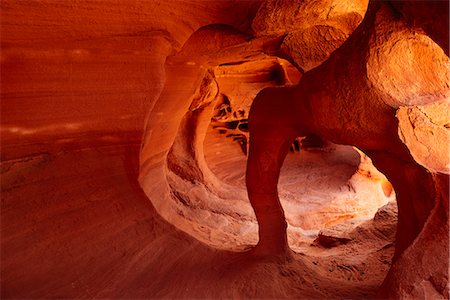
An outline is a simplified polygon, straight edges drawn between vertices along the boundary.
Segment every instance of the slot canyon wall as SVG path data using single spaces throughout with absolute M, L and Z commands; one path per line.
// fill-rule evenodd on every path
M 1 1 L 1 298 L 241 298 L 449 298 L 450 63 L 447 1 L 346 1 L 342 0 L 266 1 L 107 1 L 24 1 Z

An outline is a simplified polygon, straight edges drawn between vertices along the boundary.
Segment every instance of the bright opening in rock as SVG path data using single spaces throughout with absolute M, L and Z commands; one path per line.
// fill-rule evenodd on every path
M 328 142 L 314 145 L 314 139 L 302 138 L 294 144 L 284 163 L 278 184 L 280 199 L 285 212 L 288 225 L 289 244 L 294 251 L 305 252 L 311 244 L 316 244 L 326 247 L 334 246 L 351 240 L 350 234 L 352 230 L 373 218 L 379 208 L 387 205 L 391 211 L 392 220 L 385 220 L 395 225 L 396 213 L 395 192 L 386 177 L 375 168 L 369 158 L 356 148 L 349 146 L 336 145 Z M 245 178 L 246 156 L 242 149 L 241 139 L 234 138 L 239 134 L 232 135 L 228 132 L 222 132 L 222 127 L 215 127 L 214 120 L 210 126 L 204 143 L 206 160 L 210 169 L 220 180 L 238 190 L 244 195 L 243 206 L 246 199 Z M 242 244 L 254 244 L 254 238 L 241 236 Z M 386 239 L 393 238 L 395 227 Z M 257 228 L 252 228 L 255 237 Z M 244 132 L 238 135 L 246 136 Z M 301 154 L 296 148 L 301 148 Z M 238 233 L 235 239 L 240 239 Z
M 450 81 L 448 1 L 340 0 L 209 0 L 63 1 L 46 0 L 32 1 L 1 0 L 1 92 L 1 202 L 1 299 L 103 298 L 125 299 L 262 299 L 449 299 Z
M 258 227 L 253 210 L 249 203 L 245 183 L 245 174 L 249 144 L 248 115 L 254 98 L 261 89 L 272 86 L 290 86 L 298 83 L 302 75 L 286 60 L 268 57 L 222 64 L 208 72 L 203 78 L 178 129 L 177 136 L 167 156 L 168 180 L 170 196 L 163 205 L 162 215 L 181 229 L 207 244 L 219 249 L 242 251 L 256 244 L 258 240 Z M 278 191 L 288 225 L 289 246 L 297 252 L 308 252 L 312 245 L 328 248 L 353 240 L 352 231 L 365 222 L 372 219 L 379 208 L 391 202 L 392 210 L 390 223 L 395 224 L 395 194 L 390 183 L 372 164 L 370 159 L 355 147 L 332 144 L 316 136 L 298 137 L 293 143 L 284 163 L 279 180 Z M 385 237 L 387 242 L 391 242 L 396 228 L 392 228 L 390 235 Z M 161 206 L 161 199 L 150 197 L 157 207 Z

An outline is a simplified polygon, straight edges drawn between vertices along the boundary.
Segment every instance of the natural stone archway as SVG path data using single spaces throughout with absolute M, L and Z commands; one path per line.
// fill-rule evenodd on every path
M 177 108 L 179 113 L 167 127 L 178 129 L 170 133 L 162 131 L 160 139 L 154 131 L 146 134 L 141 159 L 141 184 L 161 214 L 182 229 L 194 226 L 196 231 L 202 231 L 201 225 L 182 225 L 189 219 L 210 219 L 210 215 L 183 211 L 183 205 L 200 207 L 196 201 L 206 197 L 218 207 L 231 189 L 213 175 L 203 159 L 201 140 L 205 138 L 205 125 L 214 108 L 217 109 L 214 126 L 222 133 L 238 141 L 244 155 L 248 142 L 245 134 L 228 132 L 238 128 L 241 121 L 226 116 L 231 112 L 229 94 L 223 92 L 224 87 L 215 90 L 220 83 L 218 68 L 231 68 L 236 65 L 244 69 L 250 65 L 249 61 L 262 61 L 272 54 L 284 57 L 303 71 L 308 70 L 296 86 L 265 89 L 255 98 L 248 120 L 250 135 L 247 180 L 248 195 L 259 225 L 259 242 L 251 253 L 257 256 L 290 255 L 286 230 L 286 219 L 278 197 L 277 184 L 284 158 L 297 136 L 315 136 L 340 144 L 354 145 L 370 156 L 377 167 L 387 175 L 399 192 L 399 216 L 395 258 L 399 259 L 421 231 L 440 194 L 446 202 L 446 196 L 440 192 L 430 193 L 436 181 L 427 171 L 446 170 L 447 164 L 443 151 L 419 146 L 431 140 L 425 129 L 434 127 L 436 141 L 445 139 L 448 133 L 445 129 L 446 122 L 433 114 L 437 107 L 447 107 L 445 100 L 449 94 L 446 82 L 449 76 L 445 66 L 448 60 L 437 45 L 415 28 L 410 28 L 386 3 L 371 3 L 362 25 L 353 33 L 347 28 L 342 37 L 332 39 L 332 46 L 327 53 L 311 53 L 310 57 L 295 56 L 293 50 L 303 40 L 288 39 L 289 30 L 300 31 L 303 38 L 310 36 L 301 28 L 288 28 L 278 32 L 262 29 L 261 37 L 254 39 L 222 26 L 203 28 L 192 36 L 180 52 L 168 61 L 168 69 L 172 63 L 174 72 L 166 85 L 167 90 L 179 88 L 182 74 L 176 73 L 186 68 L 198 74 L 196 82 L 182 86 L 200 86 L 195 93 L 191 91 L 185 93 L 185 108 Z M 173 101 L 163 93 L 149 119 L 148 129 L 162 123 L 158 118 L 168 107 L 158 108 L 159 103 L 164 106 Z M 149 163 L 154 159 L 152 147 L 161 143 L 161 138 L 167 142 L 167 151 L 158 154 L 159 163 Z M 199 47 L 199 43 L 211 38 L 217 41 L 214 47 L 206 49 Z M 402 68 L 412 61 L 421 61 L 412 72 L 402 72 Z M 392 193 L 391 185 L 385 183 L 382 188 L 386 196 Z M 426 183 L 422 186 L 410 187 L 417 180 Z M 254 29 L 260 29 L 257 24 L 264 19 L 255 18 Z M 413 79 L 416 83 L 413 89 L 405 89 Z M 181 205 L 172 207 L 174 197 Z M 358 22 L 351 14 L 354 29 Z M 227 202 L 232 205 L 240 208 L 239 202 Z M 364 3 L 357 9 L 365 13 Z M 242 121 L 246 122 L 246 113 L 242 112 Z M 197 185 L 190 185 L 185 182 L 194 180 Z M 274 37 L 263 35 L 268 33 L 278 34 Z M 224 219 L 216 225 L 223 228 Z M 220 243 L 226 243 L 224 237 L 219 237 Z M 193 101 L 188 95 L 197 93 Z M 418 136 L 417 128 L 425 128 Z M 195 60 L 187 53 L 196 53 Z M 278 80 L 278 84 L 284 84 L 286 80 Z M 162 181 L 151 181 L 155 176 Z M 248 207 L 240 211 L 247 213 Z M 207 230 L 209 237 L 214 233 Z M 402 55 L 406 50 L 410 55 Z M 242 197 L 236 193 L 233 197 Z
M 202 0 L 36 1 L 0 0 L 1 142 L 0 261 L 1 299 L 103 298 L 108 299 L 186 298 L 365 299 L 378 295 L 383 298 L 448 298 L 449 146 L 448 1 L 374 0 L 367 14 L 368 0 Z M 248 158 L 249 162 L 249 202 L 245 177 Z
M 214 199 L 219 208 L 221 201 L 232 205 L 236 199 L 246 198 L 241 193 L 217 180 L 203 161 L 202 149 L 195 145 L 202 137 L 203 125 L 194 120 L 201 115 L 205 118 L 210 112 L 210 106 L 183 114 L 193 106 L 191 95 L 197 93 L 200 98 L 207 98 L 211 105 L 215 102 L 214 95 L 209 96 L 201 93 L 210 93 L 207 88 L 196 88 L 210 75 L 209 81 L 216 81 L 224 95 L 240 102 L 251 102 L 258 91 L 267 86 L 290 85 L 298 81 L 298 71 L 292 72 L 293 68 L 288 62 L 274 56 L 276 54 L 287 58 L 295 65 L 303 64 L 302 70 L 310 68 L 323 62 L 333 50 L 339 47 L 360 22 L 367 6 L 366 0 L 347 7 L 344 2 L 336 6 L 329 1 L 322 1 L 316 6 L 300 4 L 296 9 L 309 16 L 298 27 L 273 30 L 263 25 L 265 16 L 270 10 L 270 5 L 259 10 L 259 15 L 253 25 L 258 36 L 256 38 L 225 25 L 211 25 L 201 28 L 190 37 L 177 54 L 166 60 L 166 73 L 167 81 L 164 89 L 149 116 L 141 153 L 141 163 L 140 180 L 143 188 L 159 212 L 178 227 L 185 228 L 186 214 L 176 203 L 188 199 L 187 193 L 193 194 L 197 197 Z M 306 42 L 311 35 L 318 38 L 316 50 L 301 58 L 292 59 L 290 46 L 284 43 L 289 39 Z M 243 115 L 227 125 L 232 127 L 235 122 L 240 133 L 222 131 L 240 144 L 241 149 L 245 153 L 248 148 L 246 115 L 248 111 L 238 109 Z M 236 92 L 233 81 L 227 82 L 226 77 L 233 72 L 240 76 L 247 71 L 250 81 L 245 93 Z M 318 18 L 314 17 L 319 6 L 330 8 L 330 12 Z M 327 41 L 327 53 L 319 53 L 322 33 Z M 191 186 L 178 179 L 190 177 L 187 181 L 195 181 L 201 185 Z M 246 216 L 250 207 L 245 203 L 233 207 L 241 207 Z M 165 114 L 170 111 L 170 122 L 165 124 Z M 305 33 L 309 26 L 313 26 L 312 33 Z M 174 107 L 175 95 L 181 98 Z M 242 213 L 238 212 L 239 218 L 247 222 Z M 288 34 L 291 29 L 295 31 L 294 35 Z M 328 41 L 330 31 L 333 37 Z M 213 126 L 225 126 L 218 123 Z
M 199 29 L 187 42 L 178 54 L 168 58 L 166 65 L 166 73 L 167 79 L 165 88 L 148 118 L 147 130 L 144 134 L 144 141 L 141 153 L 141 163 L 140 180 L 143 188 L 161 215 L 181 229 L 198 232 L 197 238 L 216 247 L 229 249 L 237 243 L 228 231 L 236 231 L 234 222 L 244 227 L 254 226 L 250 216 L 252 207 L 247 203 L 242 203 L 246 195 L 240 191 L 233 191 L 232 187 L 220 182 L 210 170 L 204 160 L 203 141 L 215 108 L 226 96 L 219 93 L 219 85 L 223 85 L 222 91 L 233 93 L 231 88 L 226 87 L 226 76 L 233 72 L 235 65 L 243 65 L 250 78 L 256 78 L 257 86 L 247 91 L 247 96 L 241 94 L 243 103 L 264 87 L 278 84 L 271 75 L 280 65 L 277 60 L 264 53 L 272 48 L 278 49 L 279 37 L 265 37 L 250 41 L 248 36 L 228 26 L 220 25 L 212 25 Z M 213 230 L 207 226 L 201 225 L 208 219 L 213 219 Z M 233 224 L 227 225 L 229 221 L 220 214 L 225 213 Z M 166 116 L 170 112 L 170 123 L 165 124 Z M 204 41 L 215 41 L 205 46 Z M 192 53 L 198 54 L 192 57 Z
M 414 29 L 408 27 L 387 4 L 372 1 L 362 24 L 339 49 L 335 51 L 327 61 L 304 75 L 298 86 L 291 88 L 268 89 L 260 93 L 255 100 L 249 118 L 250 140 L 250 151 L 247 170 L 247 184 L 249 197 L 260 224 L 260 239 L 255 252 L 267 254 L 283 254 L 288 248 L 285 236 L 285 220 L 277 194 L 277 182 L 281 165 L 293 138 L 300 134 L 316 134 L 335 143 L 355 145 L 369 155 L 377 166 L 391 181 L 398 192 L 399 215 L 394 266 L 387 278 L 383 295 L 391 297 L 400 293 L 388 281 L 398 277 L 396 270 L 409 268 L 404 263 L 406 250 L 416 252 L 415 247 L 424 247 L 412 243 L 426 232 L 432 231 L 430 225 L 436 222 L 446 222 L 444 228 L 448 228 L 448 213 L 437 217 L 437 211 L 448 206 L 448 194 L 441 181 L 448 182 L 448 158 L 441 153 L 448 153 L 449 131 L 444 127 L 448 119 L 427 126 L 428 132 L 418 136 L 420 127 L 413 126 L 408 132 L 404 126 L 405 109 L 400 108 L 396 119 L 396 110 L 401 106 L 411 106 L 408 116 L 413 124 L 417 123 L 411 114 L 415 107 L 422 111 L 421 105 L 432 102 L 449 109 L 449 81 L 448 58 L 438 46 Z M 423 271 L 418 277 L 428 274 L 433 278 L 447 279 L 448 257 L 444 257 L 444 262 L 430 266 L 422 265 Z M 414 73 L 416 85 L 410 90 L 405 83 L 411 75 L 401 71 L 401 66 L 410 63 L 412 58 L 402 55 L 406 52 L 411 54 L 420 71 Z M 433 289 L 443 297 L 448 289 L 425 286 L 409 292 L 409 296 L 420 295 L 432 295 Z M 440 253 L 448 253 L 448 241 L 440 244 Z M 432 143 L 438 140 L 440 144 L 440 151 L 426 150 L 434 147 Z M 277 131 L 271 131 L 264 124 L 276 124 Z M 432 114 L 424 112 L 423 120 L 432 119 Z M 281 108 L 276 104 L 279 98 L 287 105 Z M 423 155 L 419 147 L 425 148 L 427 156 Z M 396 48 L 401 47 L 392 53 L 386 49 Z M 384 69 L 387 74 L 378 78 Z M 434 175 L 437 170 L 446 174 Z M 266 182 L 261 189 L 259 182 Z M 437 137 L 433 137 L 433 132 L 438 132 Z M 277 111 L 275 115 L 268 112 Z
M 265 87 L 283 85 L 293 86 L 299 81 L 301 74 L 285 60 L 269 55 L 280 47 L 281 38 L 263 37 L 247 42 L 245 35 L 223 25 L 212 25 L 201 29 L 190 38 L 179 54 L 168 59 L 166 71 L 170 78 L 166 84 L 167 94 L 163 92 L 149 118 L 149 128 L 153 129 L 144 134 L 144 146 L 141 152 L 141 185 L 161 215 L 181 229 L 191 234 L 208 244 L 221 249 L 240 250 L 256 242 L 256 222 L 244 190 L 235 186 L 236 182 L 225 182 L 216 177 L 204 160 L 205 135 L 211 118 L 211 127 L 225 138 L 232 140 L 240 147 L 242 154 L 246 155 L 248 139 L 248 113 L 251 103 L 258 92 Z M 169 89 L 178 91 L 172 93 L 185 96 L 185 112 L 168 111 L 169 103 L 177 99 L 171 97 Z M 329 223 L 319 214 L 328 214 L 319 210 L 314 215 L 317 221 L 304 220 L 303 224 L 309 224 L 308 230 L 320 230 L 324 224 Z M 195 91 L 189 91 L 182 74 L 177 74 L 176 70 L 183 72 L 190 70 L 198 75 L 197 80 L 190 89 L 196 87 Z M 209 38 L 215 38 L 219 50 L 205 49 L 198 43 Z M 171 120 L 171 124 L 167 124 L 159 130 L 154 131 L 167 113 Z M 314 147 L 314 138 L 310 136 L 304 140 L 304 148 Z M 275 121 L 262 128 L 272 131 L 279 131 Z M 290 224 L 295 228 L 300 222 L 294 219 L 297 214 L 293 212 L 290 216 Z M 156 157 L 151 153 L 156 150 L 160 151 L 163 145 L 167 145 L 167 149 Z M 267 121 L 278 117 L 277 110 L 271 110 Z M 345 209 L 335 213 L 338 217 L 347 218 Z M 359 200 L 355 199 L 346 211 L 358 206 Z M 282 110 L 290 109 L 288 102 L 277 106 Z M 353 172 L 356 172 L 360 156 L 355 152 L 357 160 L 351 163 L 356 164 Z M 198 56 L 188 57 L 188 53 L 194 52 L 197 46 Z M 380 204 L 377 200 L 368 211 L 378 208 Z M 336 196 L 345 202 L 345 193 Z M 354 217 L 368 215 L 349 212 Z M 159 160 L 158 166 L 149 163 L 155 159 Z M 298 235 L 291 230 L 291 239 Z M 381 201 L 387 197 L 377 194 Z M 346 196 L 356 197 L 355 192 Z M 239 43 L 227 47 L 227 43 Z M 294 138 L 303 134 L 296 132 Z M 186 59 L 197 60 L 185 63 Z M 272 141 L 261 141 L 270 145 Z M 325 199 L 331 199 L 335 196 L 331 195 Z M 374 188 L 379 184 L 374 181 Z M 240 174 L 232 171 L 231 174 Z

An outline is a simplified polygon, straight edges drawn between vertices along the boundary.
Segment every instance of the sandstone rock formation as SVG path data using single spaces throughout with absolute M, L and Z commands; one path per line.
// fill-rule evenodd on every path
M 1 298 L 354 298 L 449 298 L 449 205 L 450 77 L 448 51 L 448 1 L 343 1 L 339 0 L 269 1 L 77 1 L 66 2 L 5 0 L 1 2 L 1 238 Z
M 324 0 L 322 1 L 267 1 L 262 4 L 252 23 L 252 27 L 257 35 L 280 34 L 285 35 L 281 48 L 282 48 L 281 54 L 289 57 L 292 63 L 303 72 L 308 71 L 316 67 L 326 60 L 332 52 L 342 45 L 342 44 L 360 23 L 366 12 L 368 0 L 346 1 L 336 1 Z
M 448 229 L 448 210 L 440 208 L 448 206 L 448 189 L 441 182 L 448 182 L 447 159 L 450 133 L 444 124 L 449 120 L 443 114 L 448 109 L 449 85 L 448 60 L 441 48 L 414 28 L 408 27 L 386 3 L 370 3 L 364 22 L 350 37 L 325 63 L 304 75 L 297 87 L 265 90 L 255 99 L 249 118 L 249 127 L 251 136 L 249 160 L 247 167 L 247 184 L 249 195 L 260 225 L 258 250 L 264 253 L 281 253 L 286 251 L 287 247 L 285 218 L 277 194 L 277 182 L 281 165 L 291 142 L 297 135 L 317 134 L 336 143 L 354 145 L 371 156 L 376 166 L 389 178 L 396 190 L 399 212 L 394 264 L 387 278 L 381 295 L 387 296 L 448 295 L 448 288 L 443 285 L 416 287 L 410 282 L 405 289 L 399 282 L 396 288 L 386 286 L 408 267 L 403 258 L 410 251 L 422 251 L 422 246 L 413 242 L 427 232 Z M 423 273 L 412 275 L 418 281 L 426 274 L 427 278 L 440 278 L 445 282 L 448 278 L 448 240 L 445 233 L 440 247 L 445 263 L 423 263 L 422 267 L 426 269 Z M 420 105 L 442 101 L 438 106 L 445 107 L 441 113 L 442 121 L 426 125 L 414 113 L 415 109 L 428 111 Z M 407 88 L 412 81 L 408 66 L 414 62 L 421 70 L 414 73 L 413 88 Z M 401 106 L 408 106 L 413 108 L 400 109 L 397 117 L 400 121 L 399 126 L 394 111 Z M 289 103 L 283 108 L 276 104 L 280 98 Z M 434 218 L 446 221 L 435 227 Z M 408 118 L 411 125 L 408 131 L 404 118 Z M 443 213 L 442 217 L 436 217 L 437 210 Z M 262 188 L 257 184 L 261 182 L 265 183 Z M 370 116 L 376 115 L 376 122 Z M 437 141 L 439 149 L 434 150 Z

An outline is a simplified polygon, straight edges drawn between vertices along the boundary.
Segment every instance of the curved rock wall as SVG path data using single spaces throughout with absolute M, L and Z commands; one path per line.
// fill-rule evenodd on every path
M 449 120 L 445 116 L 449 102 L 448 67 L 449 60 L 438 45 L 422 35 L 420 29 L 408 26 L 386 3 L 373 2 L 369 6 L 365 19 L 359 28 L 321 66 L 305 74 L 295 89 L 273 89 L 258 95 L 250 112 L 249 125 L 252 140 L 247 168 L 247 184 L 249 195 L 260 225 L 260 240 L 256 249 L 264 253 L 278 253 L 286 251 L 284 246 L 273 246 L 285 243 L 285 218 L 276 193 L 276 185 L 282 161 L 286 154 L 289 143 L 296 135 L 314 133 L 339 144 L 350 144 L 356 146 L 371 156 L 375 164 L 393 184 L 396 191 L 399 210 L 394 266 L 387 278 L 387 282 L 408 267 L 402 258 L 419 245 L 414 242 L 425 232 L 431 230 L 436 209 L 448 202 L 448 191 L 442 188 L 437 176 L 448 178 L 448 160 L 444 158 L 450 138 L 450 133 L 444 124 Z M 423 265 L 434 277 L 447 281 L 448 260 L 447 256 L 441 265 Z M 431 102 L 436 106 L 445 107 L 439 115 L 442 119 L 438 124 L 424 121 L 432 118 L 431 107 L 428 114 L 422 105 Z M 280 109 L 275 102 L 282 97 L 296 109 Z M 410 296 L 429 292 L 425 286 L 413 291 L 402 291 Z M 405 111 L 410 123 L 417 125 L 406 133 Z M 448 242 L 442 242 L 441 253 L 448 253 Z M 390 296 L 400 291 L 384 290 L 384 295 Z M 269 126 L 275 122 L 278 130 L 271 132 Z M 435 289 L 444 297 L 448 289 Z M 425 118 L 418 116 L 415 110 L 423 111 Z M 257 186 L 260 181 L 267 182 L 263 188 Z M 407 68 L 413 64 L 421 71 L 414 72 L 414 68 Z M 400 110 L 396 116 L 396 109 L 400 106 L 409 106 Z M 419 282 L 422 275 L 416 274 Z M 275 110 L 277 115 L 269 115 Z M 432 175 L 437 171 L 441 175 Z M 397 264 L 404 264 L 397 268 Z
M 162 1 L 135 1 L 131 4 L 123 2 L 98 1 L 94 2 L 73 1 L 69 4 L 52 1 L 37 1 L 25 2 L 8 0 L 1 3 L 1 29 L 2 127 L 3 147 L 15 147 L 3 155 L 19 156 L 35 151 L 43 139 L 73 146 L 81 139 L 88 140 L 109 131 L 108 143 L 113 139 L 120 140 L 130 132 L 141 131 L 147 115 L 161 92 L 165 81 L 164 64 L 167 56 L 179 50 L 192 33 L 200 27 L 213 23 L 229 24 L 245 32 L 250 30 L 250 21 L 260 4 L 255 1 L 246 1 L 237 5 L 235 1 L 200 2 L 188 1 L 181 3 Z M 38 149 L 45 150 L 53 147 L 52 143 L 47 143 Z M 100 143 L 105 137 L 98 137 Z
M 95 297 L 231 297 L 366 297 L 375 294 L 390 264 L 390 255 L 394 253 L 394 261 L 377 295 L 386 298 L 448 298 L 449 114 L 448 1 L 342 1 L 338 0 L 284 1 L 70 1 L 1 1 L 1 62 L 2 226 L 2 298 Z M 158 213 L 171 223 L 214 248 L 237 250 L 251 249 L 248 256 L 229 256 L 198 243 L 166 224 L 146 202 L 135 181 L 136 177 Z M 391 204 L 377 211 L 378 207 L 397 198 L 398 222 L 394 251 L 392 244 L 394 212 Z M 194 270 L 206 260 L 213 267 L 204 266 L 204 277 L 180 270 L 185 266 Z M 276 265 L 254 263 L 254 257 L 278 257 Z M 271 281 L 270 289 L 259 289 L 259 279 Z M 252 266 L 248 274 L 240 272 L 242 264 Z M 307 254 L 301 259 L 289 249 Z M 210 291 L 212 282 L 215 290 L 225 289 L 219 294 Z M 229 264 L 240 262 L 230 273 Z M 153 276 L 155 270 L 161 270 L 157 281 Z M 188 249 L 180 254 L 172 249 Z M 161 264 L 169 256 L 171 264 Z M 204 284 L 197 290 L 198 278 Z M 232 262 L 217 262 L 224 257 Z
M 194 36 L 188 41 L 179 55 L 184 55 L 188 52 L 200 54 L 203 66 L 217 71 L 217 66 L 236 65 L 245 73 L 245 63 L 223 53 L 231 53 L 248 59 L 259 60 L 268 55 L 286 58 L 304 74 L 298 85 L 282 88 L 264 89 L 254 100 L 248 118 L 249 140 L 246 134 L 233 132 L 228 135 L 239 141 L 243 154 L 249 153 L 247 168 L 247 189 L 259 226 L 259 241 L 254 251 L 255 255 L 271 255 L 288 252 L 285 213 L 278 197 L 277 187 L 281 168 L 290 146 L 296 137 L 314 134 L 338 144 L 354 145 L 369 155 L 393 184 L 398 199 L 399 216 L 394 267 L 402 263 L 405 252 L 432 221 L 435 209 L 441 202 L 448 203 L 448 196 L 431 172 L 443 173 L 443 177 L 448 178 L 448 141 L 450 137 L 447 125 L 449 118 L 442 113 L 448 111 L 449 87 L 448 58 L 439 46 L 417 26 L 409 24 L 416 16 L 409 14 L 403 3 L 403 16 L 388 3 L 362 2 L 350 7 L 341 7 L 342 3 L 285 3 L 281 1 L 268 1 L 261 6 L 253 22 L 253 28 L 259 37 L 249 42 L 235 40 L 235 45 L 216 50 L 211 49 L 206 59 L 201 50 L 194 51 L 198 39 Z M 168 220 L 179 214 L 173 222 L 185 231 L 196 232 L 204 229 L 188 229 L 196 224 L 180 224 L 187 220 L 204 219 L 203 224 L 210 224 L 211 214 L 188 215 L 181 208 L 167 208 L 174 202 L 172 193 L 182 206 L 192 206 L 203 209 L 204 202 L 188 203 L 189 199 L 212 198 L 209 211 L 230 211 L 229 202 L 237 211 L 246 205 L 227 200 L 222 205 L 219 200 L 242 197 L 238 194 L 222 192 L 231 190 L 213 174 L 203 159 L 204 150 L 194 150 L 196 136 L 183 145 L 191 145 L 184 153 L 197 152 L 197 160 L 191 153 L 190 162 L 196 161 L 204 167 L 177 164 L 176 171 L 172 163 L 183 156 L 182 152 L 177 155 L 175 148 L 180 148 L 175 141 L 166 163 L 164 155 L 158 156 L 159 168 L 158 178 L 165 176 L 169 178 L 170 189 L 165 189 L 163 202 L 156 199 L 162 183 L 153 184 L 154 174 L 145 167 L 152 156 L 150 149 L 156 142 L 146 142 L 141 157 L 142 161 L 141 184 L 149 197 L 165 208 L 159 210 Z M 221 94 L 218 107 L 220 116 L 226 116 L 230 102 L 218 80 L 217 87 Z M 223 217 L 221 222 L 206 230 L 208 237 L 230 226 Z M 239 126 L 237 119 L 226 124 L 215 123 L 224 133 Z M 180 195 L 177 191 L 184 184 L 169 174 L 174 170 L 177 175 L 191 182 Z M 436 278 L 446 278 L 444 270 L 448 265 L 448 260 L 432 272 Z M 171 125 L 183 131 L 197 122 L 187 126 L 180 115 Z M 328 15 L 317 13 L 316 8 L 329 5 Z M 393 267 L 384 287 L 388 286 L 397 269 Z M 224 38 L 217 35 L 210 38 L 216 46 Z M 259 42 L 272 35 L 276 38 L 263 43 L 259 49 Z M 443 254 L 448 250 L 448 243 L 443 243 L 441 249 Z M 390 185 L 383 185 L 384 194 L 389 194 Z M 384 295 L 392 295 L 396 291 L 384 289 Z M 174 134 L 164 134 L 165 138 L 174 140 Z M 284 85 L 287 81 L 281 80 L 273 85 Z M 414 186 L 416 180 L 423 182 L 423 186 Z M 243 118 L 246 123 L 247 113 L 244 108 Z M 185 101 L 186 107 L 196 99 Z M 306 44 L 312 51 L 303 51 Z M 248 208 L 237 213 L 240 217 Z M 435 115 L 438 106 L 442 111 Z M 223 247 L 226 242 L 219 238 Z M 258 45 L 257 49 L 247 45 Z M 205 138 L 203 129 L 200 137 Z

